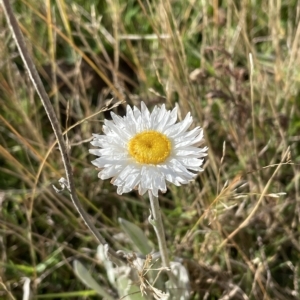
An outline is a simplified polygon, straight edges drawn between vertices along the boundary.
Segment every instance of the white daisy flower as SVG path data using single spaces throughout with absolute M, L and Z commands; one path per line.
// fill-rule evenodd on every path
M 202 171 L 203 157 L 206 156 L 207 147 L 199 148 L 196 146 L 203 141 L 203 131 L 199 126 L 190 131 L 187 131 L 193 121 L 189 112 L 184 120 L 175 124 L 177 117 L 177 107 L 170 111 L 166 109 L 164 104 L 160 107 L 155 106 L 151 114 L 143 101 L 141 104 L 141 110 L 135 107 L 131 108 L 128 104 L 126 114 L 123 118 L 111 112 L 112 120 L 105 120 L 103 128 L 104 135 L 93 134 L 94 139 L 91 143 L 94 147 L 99 147 L 102 149 L 90 149 L 90 152 L 100 157 L 91 162 L 96 166 L 101 169 L 99 176 L 102 180 L 112 178 L 112 183 L 117 187 L 117 193 L 120 194 L 129 192 L 137 187 L 141 196 L 147 191 L 151 191 L 154 196 L 158 197 L 158 189 L 166 193 L 166 180 L 178 186 L 182 184 L 186 184 L 194 178 L 198 172 Z

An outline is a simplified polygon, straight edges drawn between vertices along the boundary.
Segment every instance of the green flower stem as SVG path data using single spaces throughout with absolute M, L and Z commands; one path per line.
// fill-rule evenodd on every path
M 168 255 L 167 245 L 166 242 L 164 229 L 161 214 L 158 198 L 158 197 L 153 196 L 152 191 L 148 191 L 149 195 L 151 209 L 152 219 L 150 222 L 154 228 L 158 240 L 160 255 L 161 255 L 162 263 L 163 267 L 168 268 L 167 274 L 168 273 L 171 284 L 172 287 L 176 289 L 177 287 L 177 281 L 175 276 L 172 272 L 170 267 L 170 263 Z M 173 298 L 176 299 L 178 298 Z
M 161 257 L 163 266 L 164 267 L 170 268 L 170 264 L 166 242 L 164 229 L 162 221 L 161 213 L 159 204 L 158 197 L 153 196 L 152 192 L 150 190 L 149 192 L 149 196 L 151 208 L 152 218 L 153 216 L 153 222 L 150 223 L 153 225 L 158 241 Z

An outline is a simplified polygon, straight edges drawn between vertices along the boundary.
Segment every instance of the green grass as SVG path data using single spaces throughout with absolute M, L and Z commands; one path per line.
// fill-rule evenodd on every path
M 197 125 L 204 127 L 206 144 L 210 147 L 204 170 L 193 183 L 182 187 L 169 186 L 168 192 L 160 197 L 168 245 L 172 256 L 181 257 L 189 272 L 193 299 L 273 299 L 286 300 L 299 298 L 300 254 L 299 230 L 300 226 L 299 170 L 300 156 L 300 68 L 299 1 L 183 1 L 127 1 L 123 0 L 91 1 L 54 1 L 14 0 L 14 10 L 27 43 L 64 130 L 79 122 L 67 132 L 78 197 L 95 224 L 114 249 L 130 249 L 130 245 L 114 237 L 121 231 L 118 221 L 119 216 L 138 225 L 156 246 L 156 238 L 148 221 L 149 209 L 148 199 L 140 197 L 135 191 L 120 197 L 109 181 L 100 181 L 90 161 L 94 158 L 88 152 L 91 133 L 100 133 L 103 120 L 108 114 L 91 115 L 99 111 L 112 96 L 138 106 L 142 100 L 150 107 L 164 102 L 170 108 L 177 104 L 182 118 L 190 111 Z M 94 292 L 86 289 L 74 275 L 72 261 L 76 258 L 90 266 L 94 276 L 108 292 L 112 290 L 103 267 L 95 258 L 97 244 L 74 208 L 67 193 L 56 194 L 52 188 L 65 173 L 52 129 L 38 97 L 26 73 L 6 23 L 3 11 L 0 9 L 0 31 L 2 35 L 0 51 L 0 299 L 22 299 L 23 276 L 30 278 L 33 299 L 98 299 Z M 289 146 L 289 153 L 275 175 L 273 175 Z M 107 72 L 115 63 L 123 78 L 116 71 Z M 120 106 L 113 109 L 120 114 L 124 113 L 124 108 Z M 131 83 L 123 87 L 122 78 Z M 61 78 L 56 80 L 52 73 L 58 73 Z

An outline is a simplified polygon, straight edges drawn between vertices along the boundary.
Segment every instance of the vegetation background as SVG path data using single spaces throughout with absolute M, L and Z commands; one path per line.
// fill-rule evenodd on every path
M 119 217 L 139 225 L 155 246 L 156 239 L 148 220 L 149 208 L 148 199 L 141 197 L 135 192 L 119 196 L 109 181 L 100 181 L 90 161 L 94 158 L 88 153 L 92 133 L 100 133 L 104 117 L 109 119 L 109 113 L 101 111 L 113 96 L 113 103 L 123 100 L 138 106 L 142 100 L 150 107 L 164 102 L 170 108 L 177 104 L 182 118 L 190 110 L 197 124 L 204 128 L 209 152 L 204 171 L 190 185 L 181 187 L 169 186 L 168 192 L 160 197 L 169 249 L 172 256 L 182 257 L 189 272 L 193 299 L 299 299 L 300 251 L 299 229 L 300 225 L 299 171 L 300 155 L 300 0 L 241 1 L 157 0 L 75 0 L 15 0 L 12 4 L 28 46 L 54 106 L 67 140 L 79 198 L 97 227 L 116 250 L 133 248 L 120 235 Z M 33 299 L 98 299 L 96 293 L 88 289 L 75 277 L 72 262 L 75 258 L 86 264 L 99 283 L 112 293 L 104 268 L 95 257 L 97 244 L 74 208 L 67 193 L 56 194 L 53 187 L 65 173 L 57 147 L 52 148 L 55 138 L 45 112 L 26 73 L 1 8 L 0 13 L 0 278 L 0 299 L 22 299 L 24 276 L 30 279 Z M 124 104 L 114 108 L 119 114 L 124 114 Z

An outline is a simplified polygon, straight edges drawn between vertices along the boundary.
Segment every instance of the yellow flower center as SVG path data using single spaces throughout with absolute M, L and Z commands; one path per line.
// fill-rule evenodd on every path
M 151 130 L 149 131 L 145 131 L 140 133 L 136 135 L 129 141 L 128 146 L 129 154 L 138 162 L 142 164 L 153 164 L 155 165 L 163 162 L 167 159 L 171 152 L 171 143 L 167 136 L 161 133 L 156 131 Z

